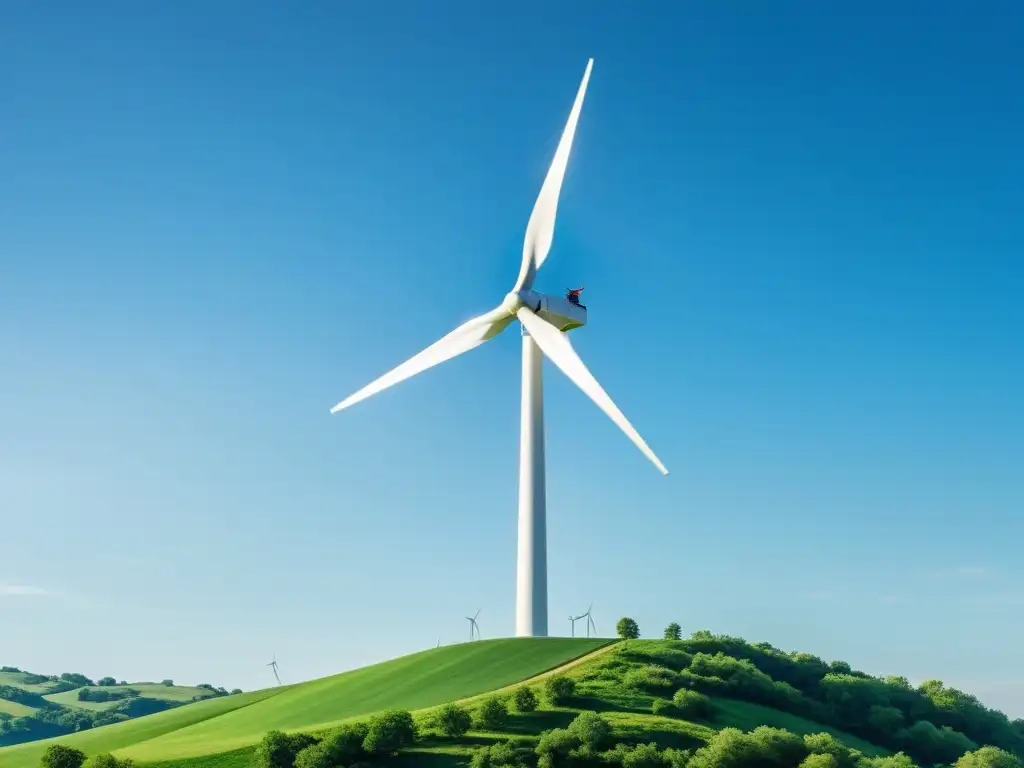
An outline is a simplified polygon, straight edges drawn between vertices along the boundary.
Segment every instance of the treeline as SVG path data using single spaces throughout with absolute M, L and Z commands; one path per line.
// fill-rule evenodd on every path
M 0 713 L 0 747 L 65 735 L 144 716 L 182 705 L 186 702 L 144 697 L 137 690 L 129 688 L 111 689 L 105 685 L 79 688 L 77 696 L 78 700 L 99 703 L 115 701 L 120 702 L 109 709 L 97 711 L 66 707 L 48 701 L 40 695 L 13 686 L 0 686 L 0 697 L 37 708 L 33 714 L 15 719 L 7 713 Z M 208 684 L 201 684 L 204 693 L 192 697 L 191 701 L 242 693 L 239 688 L 231 692 Z
M 902 676 L 875 677 L 852 669 L 845 661 L 827 663 L 812 654 L 784 652 L 767 643 L 750 644 L 741 639 L 722 635 L 716 636 L 707 631 L 695 633 L 687 643 L 687 651 L 707 653 L 722 653 L 748 661 L 773 679 L 787 683 L 823 705 L 831 717 L 841 719 L 846 729 L 855 728 L 873 736 L 898 733 L 900 727 L 910 727 L 919 722 L 929 723 L 939 729 L 948 728 L 959 732 L 975 743 L 995 746 L 1024 756 L 1024 720 L 1011 721 L 1003 712 L 986 707 L 974 696 L 935 680 L 926 681 L 915 688 Z
M 181 705 L 183 703 L 134 696 L 107 710 L 97 711 L 64 707 L 44 701 L 45 705 L 29 716 L 10 719 L 0 719 L 0 747 L 65 735 L 123 721 L 150 714 Z
M 471 760 L 471 768 L 550 768 L 598 766 L 620 766 L 624 768 L 916 768 L 909 757 L 901 753 L 885 757 L 871 757 L 847 748 L 828 734 L 815 734 L 802 737 L 783 729 L 761 726 L 747 733 L 735 728 L 725 728 L 715 733 L 705 745 L 695 750 L 662 747 L 656 742 L 618 742 L 608 722 L 595 712 L 583 712 L 565 728 L 549 730 L 536 742 L 530 739 L 514 738 L 478 749 Z M 955 768 L 1021 768 L 1021 763 L 1013 755 L 992 746 L 963 755 L 955 764 Z
M 670 694 L 681 687 L 709 694 L 752 701 L 839 728 L 895 751 L 902 750 L 923 764 L 948 764 L 984 744 L 1024 757 L 1024 721 L 1011 721 L 1001 712 L 985 707 L 973 696 L 932 679 L 914 688 L 904 677 L 875 677 L 853 669 L 843 661 L 828 662 L 807 653 L 786 653 L 766 643 L 751 644 L 740 638 L 699 631 L 687 640 L 652 643 L 642 641 L 623 651 L 623 658 L 646 662 L 649 666 L 629 671 L 633 685 L 656 695 Z
M 13 702 L 33 707 L 42 707 L 48 704 L 42 695 L 28 691 L 19 687 L 4 685 L 0 685 L 0 699 L 4 699 Z
M 77 696 L 78 700 L 99 703 L 125 699 L 140 696 L 139 692 L 133 689 L 118 689 L 110 690 L 106 688 L 94 687 L 84 687 L 78 690 Z

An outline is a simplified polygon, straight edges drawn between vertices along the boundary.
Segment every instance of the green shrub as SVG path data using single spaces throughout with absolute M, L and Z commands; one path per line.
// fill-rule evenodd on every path
M 81 768 L 86 758 L 85 753 L 77 749 L 61 744 L 54 744 L 47 747 L 43 753 L 40 760 L 40 768 Z
M 507 705 L 504 699 L 498 696 L 490 696 L 482 702 L 477 714 L 477 721 L 481 728 L 488 730 L 499 730 L 507 724 L 509 714 Z
M 298 752 L 294 760 L 294 768 L 335 768 L 339 764 L 334 761 L 329 751 L 323 743 L 319 743 L 305 747 Z
M 575 681 L 571 678 L 561 675 L 557 675 L 548 678 L 545 682 L 544 689 L 546 701 L 553 706 L 560 706 L 569 702 L 575 694 Z
M 606 745 L 611 736 L 611 727 L 602 717 L 595 712 L 588 711 L 580 714 L 570 723 L 566 730 L 569 734 L 577 739 L 581 745 L 595 751 L 599 750 Z
M 411 713 L 407 710 L 392 709 L 371 718 L 363 744 L 363 748 L 368 754 L 380 756 L 395 754 L 399 749 L 410 746 L 416 741 L 416 728 Z
M 286 734 L 278 730 L 272 730 L 267 733 L 257 746 L 253 756 L 253 768 L 293 768 L 297 754 L 305 748 L 315 743 L 315 739 L 307 734 Z
M 134 768 L 134 762 L 129 758 L 118 758 L 109 753 L 102 753 L 93 756 L 86 760 L 84 764 L 85 768 Z
M 664 717 L 675 717 L 679 715 L 679 710 L 674 706 L 673 702 L 662 698 L 655 698 L 652 704 L 652 714 Z
M 775 765 L 788 768 L 799 763 L 808 756 L 809 751 L 802 737 L 787 730 L 765 726 L 759 726 L 748 734 L 753 741 L 755 750 L 761 754 L 764 759 Z
M 685 750 L 669 747 L 664 750 L 662 754 L 665 765 L 669 768 L 686 768 L 692 755 L 691 750 Z
M 624 676 L 623 681 L 626 686 L 644 692 L 654 694 L 670 694 L 680 687 L 681 683 L 679 675 L 670 669 L 657 665 L 651 664 L 631 670 Z
M 657 743 L 653 742 L 646 744 L 628 745 L 620 744 L 613 750 L 604 755 L 605 762 L 620 765 L 624 768 L 663 768 L 671 764 L 665 755 L 659 749 Z
M 1022 761 L 1014 755 L 1001 749 L 990 746 L 986 746 L 974 751 L 968 752 L 960 757 L 955 764 L 955 768 L 1022 768 Z
M 514 691 L 512 699 L 514 707 L 518 712 L 527 713 L 536 710 L 538 703 L 537 697 L 533 690 L 527 686 L 521 686 Z
M 754 765 L 765 765 L 749 736 L 736 728 L 724 728 L 713 735 L 706 745 L 696 750 L 689 762 L 687 768 L 743 768 Z
M 839 763 L 837 759 L 834 755 L 826 753 L 812 753 L 801 762 L 799 768 L 839 768 Z
M 571 752 L 580 746 L 579 738 L 565 729 L 552 729 L 542 734 L 535 751 L 540 758 L 542 766 L 545 760 L 550 764 L 555 764 L 561 759 L 568 757 Z
M 812 755 L 829 755 L 833 757 L 838 768 L 853 768 L 856 764 L 849 749 L 830 734 L 826 733 L 804 735 L 804 744 Z M 826 768 L 823 763 L 821 766 L 813 766 L 810 768 Z
M 470 728 L 472 724 L 472 718 L 469 712 L 455 703 L 447 703 L 437 713 L 435 722 L 439 730 L 448 737 L 459 737 L 465 734 Z
M 706 719 L 711 716 L 713 709 L 710 698 L 705 695 L 696 691 L 685 689 L 681 689 L 675 692 L 672 702 L 681 717 L 687 719 Z
M 533 748 L 517 740 L 496 744 L 476 750 L 473 754 L 470 764 L 471 768 L 532 768 L 536 765 L 537 757 Z
M 367 754 L 363 747 L 364 742 L 368 733 L 368 725 L 364 723 L 354 723 L 341 726 L 333 730 L 324 738 L 322 743 L 335 765 L 347 765 L 358 760 L 367 758 Z

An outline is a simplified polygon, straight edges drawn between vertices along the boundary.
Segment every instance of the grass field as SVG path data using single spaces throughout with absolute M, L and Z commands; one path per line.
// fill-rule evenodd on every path
M 142 698 L 146 698 L 176 702 L 190 702 L 195 696 L 206 697 L 213 695 L 210 691 L 199 688 L 183 686 L 166 686 L 156 683 L 142 683 L 123 686 L 109 686 L 98 689 L 111 692 L 126 690 L 136 690 Z M 46 700 L 63 706 L 98 711 L 106 710 L 117 706 L 122 700 L 104 702 L 82 701 L 78 699 L 78 689 L 60 693 L 44 695 Z
M 25 673 L 0 672 L 0 685 L 14 686 L 33 693 L 44 694 L 51 690 L 54 684 L 49 682 L 38 684 L 28 684 L 24 682 L 27 676 Z
M 14 718 L 27 716 L 33 714 L 37 709 L 20 703 L 9 701 L 4 699 L 0 699 L 0 712 L 9 714 Z
M 55 742 L 71 745 L 90 754 L 113 751 L 148 740 L 210 718 L 215 718 L 233 710 L 251 705 L 277 693 L 275 689 L 210 699 L 147 716 L 50 740 L 36 741 L 0 749 L 0 765 L 4 768 L 37 768 L 40 756 L 48 745 Z
M 143 763 L 218 754 L 251 746 L 269 729 L 300 730 L 323 728 L 336 722 L 393 707 L 416 710 L 494 690 L 532 677 L 598 649 L 609 641 L 561 638 L 534 638 L 485 641 L 439 648 L 308 683 L 204 701 L 119 724 L 73 734 L 54 740 L 89 752 L 115 751 Z M 34 768 L 50 740 L 0 749 L 0 764 L 5 768 Z M 228 757 L 204 758 L 204 766 L 222 764 Z M 248 755 L 244 748 L 236 755 Z
M 422 731 L 427 732 L 419 744 L 399 757 L 393 764 L 394 768 L 466 768 L 474 750 L 510 736 L 536 737 L 545 730 L 564 727 L 581 711 L 596 710 L 612 725 L 616 741 L 657 742 L 659 746 L 689 749 L 704 745 L 720 728 L 733 727 L 748 731 L 763 725 L 785 729 L 797 734 L 830 733 L 847 746 L 869 755 L 882 755 L 888 752 L 851 735 L 806 719 L 748 702 L 719 698 L 712 699 L 714 714 L 709 721 L 694 722 L 672 717 L 655 716 L 650 712 L 654 697 L 623 686 L 621 680 L 605 674 L 609 666 L 624 658 L 623 647 L 616 645 L 587 656 L 579 664 L 563 666 L 559 672 L 577 679 L 579 695 L 573 706 L 541 709 L 529 714 L 516 713 L 502 733 L 475 730 L 457 740 L 443 739 L 430 735 L 430 708 L 414 713 Z M 150 763 L 151 768 L 249 768 L 253 746 L 215 754 L 187 756 Z M 470 710 L 482 697 L 462 701 Z M 541 680 L 536 678 L 529 683 L 539 691 Z M 283 704 L 286 699 L 278 699 L 275 704 Z

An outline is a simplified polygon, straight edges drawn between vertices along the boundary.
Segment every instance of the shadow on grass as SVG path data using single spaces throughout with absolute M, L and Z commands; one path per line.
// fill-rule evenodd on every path
M 418 747 L 431 749 L 455 747 L 462 749 L 472 749 L 490 746 L 508 739 L 499 734 L 472 732 L 458 737 L 450 737 L 438 734 L 424 734 L 418 741 Z
M 577 716 L 577 712 L 558 710 L 540 710 L 529 713 L 518 714 L 510 718 L 503 731 L 511 735 L 521 736 L 526 735 L 539 735 L 544 731 L 556 728 L 564 728 Z
M 581 697 L 577 697 L 576 703 L 579 708 L 591 710 L 599 712 L 622 712 L 638 714 L 650 714 L 651 710 L 650 706 L 637 705 L 633 700 L 617 700 L 607 697 L 598 697 L 585 696 Z

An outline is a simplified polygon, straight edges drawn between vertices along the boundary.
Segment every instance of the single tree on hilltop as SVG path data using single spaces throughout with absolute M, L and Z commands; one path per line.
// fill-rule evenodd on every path
M 664 632 L 664 639 L 669 640 L 681 640 L 681 626 L 676 622 L 671 622 L 666 628 Z
M 623 639 L 635 639 L 639 638 L 639 630 L 637 622 L 631 618 L 627 617 L 623 617 L 618 622 L 616 626 L 617 635 Z

